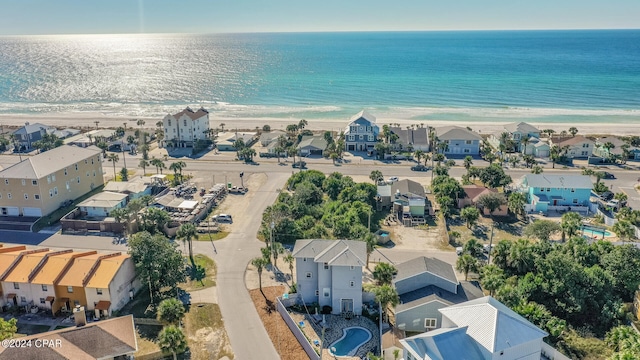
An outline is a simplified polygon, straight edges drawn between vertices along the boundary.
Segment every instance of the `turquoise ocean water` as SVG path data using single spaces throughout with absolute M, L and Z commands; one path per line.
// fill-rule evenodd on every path
M 182 35 L 105 35 L 0 37 L 0 114 L 13 114 L 87 112 L 118 116 L 158 116 L 178 110 L 187 104 L 210 108 L 213 116 L 243 118 L 346 118 L 363 108 L 386 119 L 485 121 L 594 122 L 640 123 L 640 30 L 588 31 L 397 32 Z

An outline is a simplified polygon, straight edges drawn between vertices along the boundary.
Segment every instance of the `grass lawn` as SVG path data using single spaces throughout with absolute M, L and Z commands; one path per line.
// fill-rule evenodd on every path
M 135 175 L 136 171 L 134 170 L 127 170 L 128 178 L 129 179 L 130 179 Z M 118 171 L 117 173 L 114 181 L 120 182 L 123 181 L 122 178 L 121 174 Z
M 218 231 L 213 233 L 207 234 L 209 233 L 202 234 L 198 234 L 199 236 L 198 241 L 213 241 L 220 240 L 225 238 L 229 235 L 229 231 Z
M 50 214 L 39 219 L 33 226 L 33 232 L 37 232 L 41 230 L 45 227 L 52 225 L 56 223 L 65 215 L 74 209 L 75 209 L 76 205 L 77 204 L 98 193 L 101 192 L 104 186 L 99 186 L 88 193 L 74 200 L 72 204 L 66 207 L 60 208 L 56 210 Z
M 476 225 L 468 229 L 464 221 L 457 217 L 447 220 L 447 224 L 450 232 L 456 232 L 461 235 L 453 246 L 462 246 L 470 239 L 474 238 L 487 243 L 490 241 L 491 233 L 491 218 L 485 217 L 481 217 L 478 221 Z M 518 220 L 512 217 L 496 218 L 496 225 L 493 231 L 493 243 L 495 244 L 502 240 L 515 241 L 523 237 L 522 233 L 524 228 L 525 224 Z
M 196 265 L 196 269 L 192 269 L 190 259 L 186 258 L 189 265 L 187 271 L 188 271 L 187 282 L 180 285 L 183 290 L 188 291 L 198 290 L 214 286 L 216 285 L 216 265 L 213 260 L 201 254 L 194 255 L 194 260 Z
M 50 326 L 48 325 L 38 325 L 21 323 L 17 323 L 17 334 L 32 335 L 49 331 Z

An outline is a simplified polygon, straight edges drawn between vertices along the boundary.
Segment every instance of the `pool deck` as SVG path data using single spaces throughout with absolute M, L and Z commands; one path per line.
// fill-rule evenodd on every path
M 372 335 L 371 339 L 359 348 L 354 357 L 336 357 L 339 359 L 363 359 L 368 352 L 380 353 L 379 345 L 380 341 L 378 326 L 371 320 L 363 316 L 357 316 L 350 320 L 345 319 L 339 315 L 325 315 L 326 325 L 322 359 L 334 359 L 334 356 L 330 354 L 328 350 L 331 344 L 340 339 L 343 335 L 343 329 L 350 327 L 361 327 L 370 331 Z M 305 314 L 290 312 L 292 318 L 298 322 L 304 321 L 305 325 L 303 329 L 305 333 L 312 341 L 316 339 L 321 341 L 322 331 L 322 327 L 321 323 L 317 323 L 314 319 Z

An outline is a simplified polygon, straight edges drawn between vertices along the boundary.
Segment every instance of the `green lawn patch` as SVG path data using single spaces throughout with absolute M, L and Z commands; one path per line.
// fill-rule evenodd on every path
M 229 231 L 216 231 L 218 232 L 199 234 L 198 242 L 199 241 L 215 241 L 220 240 L 225 238 L 229 235 Z
M 482 242 L 489 242 L 491 235 L 491 218 L 480 217 L 476 225 L 469 229 L 464 221 L 458 218 L 448 219 L 447 222 L 449 233 L 457 232 L 461 236 L 451 245 L 461 246 L 469 240 L 473 238 L 480 240 Z M 523 237 L 522 232 L 525 225 L 521 222 L 507 217 L 504 222 L 500 222 L 500 219 L 496 219 L 496 225 L 493 230 L 493 242 L 494 244 L 502 240 L 515 241 Z
M 17 325 L 17 334 L 23 334 L 28 336 L 31 335 L 37 334 L 49 331 L 50 326 L 48 325 L 43 325 L 27 324 L 18 322 Z
M 205 289 L 216 285 L 216 264 L 212 259 L 201 254 L 194 255 L 195 268 L 191 266 L 191 261 L 187 258 L 188 265 L 187 272 L 187 282 L 178 286 L 186 291 L 191 291 Z
M 65 215 L 71 211 L 75 208 L 77 204 L 98 193 L 101 192 L 104 186 L 102 185 L 95 188 L 91 191 L 84 195 L 73 201 L 72 205 L 66 207 L 60 208 L 56 210 L 50 214 L 39 219 L 33 226 L 33 232 L 37 232 L 41 230 L 45 227 L 50 226 L 58 222 Z

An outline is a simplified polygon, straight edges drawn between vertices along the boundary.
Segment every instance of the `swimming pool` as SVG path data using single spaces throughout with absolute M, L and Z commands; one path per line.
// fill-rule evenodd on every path
M 370 331 L 361 327 L 350 327 L 343 329 L 343 336 L 330 346 L 330 354 L 334 356 L 353 356 L 359 348 L 371 339 L 372 335 Z
M 614 236 L 614 234 L 606 230 L 604 230 L 599 228 L 595 228 L 587 225 L 584 225 L 580 232 L 583 235 L 594 238 L 602 238 L 603 236 L 603 232 L 605 237 L 610 237 Z

